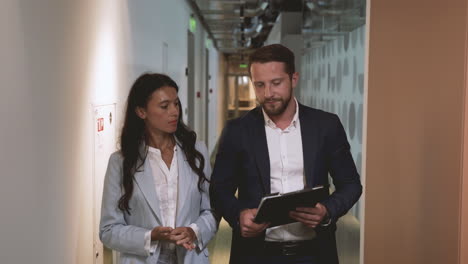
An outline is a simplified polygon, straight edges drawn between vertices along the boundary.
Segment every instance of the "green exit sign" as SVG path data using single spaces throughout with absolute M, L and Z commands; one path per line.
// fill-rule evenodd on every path
M 196 19 L 194 17 L 190 17 L 189 24 L 189 30 L 193 33 L 195 33 L 197 25 Z
M 239 68 L 247 68 L 248 65 L 246 64 L 239 64 Z

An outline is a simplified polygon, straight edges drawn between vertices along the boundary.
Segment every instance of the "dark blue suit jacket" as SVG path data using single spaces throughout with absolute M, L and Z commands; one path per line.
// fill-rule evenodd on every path
M 211 180 L 211 195 L 212 205 L 219 215 L 224 217 L 233 229 L 233 236 L 230 263 L 244 263 L 249 262 L 249 257 L 258 253 L 264 240 L 264 234 L 256 238 L 245 238 L 240 235 L 239 226 L 239 215 L 241 210 L 248 208 L 257 208 L 262 197 L 270 193 L 270 166 L 263 114 L 259 106 L 241 117 L 228 122 L 222 134 Z M 336 115 L 319 110 L 299 105 L 299 115 L 303 148 L 304 171 L 306 182 L 306 187 L 311 187 L 328 184 L 329 173 L 337 190 L 321 203 L 326 207 L 333 222 L 328 227 L 316 227 L 321 263 L 338 263 L 335 238 L 336 222 L 340 216 L 344 215 L 360 197 L 362 190 L 360 179 L 350 152 L 350 147 L 343 126 Z M 238 197 L 234 196 L 238 189 Z

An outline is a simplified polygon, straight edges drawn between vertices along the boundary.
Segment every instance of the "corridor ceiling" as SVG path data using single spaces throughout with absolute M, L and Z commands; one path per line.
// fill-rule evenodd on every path
M 319 46 L 336 37 L 365 24 L 366 0 L 361 0 L 187 0 L 192 7 L 207 30 L 216 48 L 221 52 L 228 55 L 234 55 L 247 54 L 262 46 L 281 12 L 297 12 L 302 18 L 302 34 L 306 44 L 305 48 L 311 48 Z

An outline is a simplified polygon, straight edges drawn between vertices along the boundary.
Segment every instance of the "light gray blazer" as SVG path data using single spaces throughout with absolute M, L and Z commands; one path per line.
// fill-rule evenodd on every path
M 140 171 L 135 173 L 134 189 L 129 204 L 131 209 L 130 214 L 121 211 L 118 207 L 118 202 L 123 192 L 122 185 L 123 159 L 119 151 L 111 155 L 105 177 L 101 213 L 100 230 L 99 234 L 102 242 L 108 248 L 121 252 L 120 264 L 143 264 L 156 263 L 160 252 L 160 247 L 157 248 L 155 253 L 148 256 L 144 248 L 145 243 L 144 236 L 146 232 L 162 224 L 159 202 L 157 196 L 150 164 L 145 161 Z M 181 148 L 177 145 L 178 172 L 179 176 L 178 183 L 178 202 L 175 223 L 177 227 L 188 226 L 192 223 L 196 223 L 199 229 L 199 240 L 204 248 L 201 250 L 197 248 L 191 251 L 187 251 L 183 247 L 177 246 L 177 255 L 178 263 L 195 264 L 209 263 L 206 245 L 214 235 L 217 230 L 218 224 L 211 210 L 209 194 L 209 184 L 205 182 L 201 193 L 198 188 L 198 175 L 191 169 Z M 209 179 L 211 172 L 207 150 L 203 143 L 196 142 L 196 147 L 203 155 L 205 159 L 205 176 Z

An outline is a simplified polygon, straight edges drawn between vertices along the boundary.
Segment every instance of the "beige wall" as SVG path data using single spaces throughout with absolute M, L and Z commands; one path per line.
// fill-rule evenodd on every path
M 463 119 L 465 79 L 466 22 L 467 12 L 466 0 L 436 1 L 370 0 L 369 40 L 367 125 L 364 247 L 364 263 L 404 263 L 412 264 L 443 263 L 458 263 L 459 256 L 460 208 L 460 193 L 463 137 Z
M 468 102 L 467 98 L 468 94 L 468 79 L 465 77 L 465 81 L 464 110 L 464 131 L 463 154 L 463 170 L 462 191 L 461 198 L 462 196 L 461 213 L 461 232 L 460 241 L 460 264 L 468 264 Z M 468 57 L 466 53 L 465 58 L 468 62 Z M 468 77 L 468 70 L 467 75 Z

